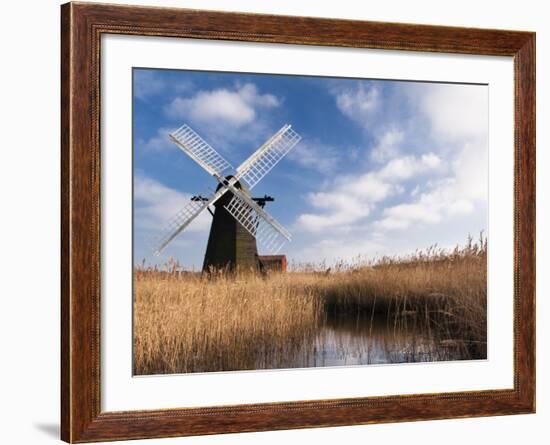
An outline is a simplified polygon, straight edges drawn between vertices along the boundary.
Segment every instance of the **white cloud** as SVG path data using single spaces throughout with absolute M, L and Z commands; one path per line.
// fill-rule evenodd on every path
M 401 230 L 409 228 L 412 221 L 398 218 L 393 218 L 389 216 L 375 222 L 373 226 L 377 230 L 383 230 L 381 231 L 390 230 Z
M 402 229 L 407 228 L 414 222 L 437 223 L 441 221 L 441 215 L 424 203 L 414 203 L 412 204 L 402 204 L 385 209 L 384 213 L 387 217 L 378 223 L 379 227 L 389 229 Z
M 311 213 L 299 215 L 298 220 L 298 224 L 314 232 L 322 230 L 329 227 L 339 226 L 349 224 L 354 222 L 361 218 L 365 218 L 370 212 L 368 205 L 361 205 L 353 195 L 340 191 L 326 193 L 326 192 L 313 193 L 308 196 L 308 200 L 313 207 L 327 211 L 316 215 Z
M 268 109 L 279 106 L 280 100 L 272 94 L 260 94 L 255 85 L 248 83 L 233 90 L 225 89 L 219 89 L 207 91 L 199 91 L 192 97 L 177 97 L 166 107 L 166 111 L 169 116 L 176 119 L 188 119 L 195 123 L 223 125 L 238 128 L 251 123 L 257 118 L 257 109 Z
M 340 160 L 340 151 L 334 147 L 315 140 L 307 139 L 303 139 L 294 149 L 289 152 L 288 158 L 296 162 L 306 168 L 316 170 L 322 173 L 328 173 L 332 171 L 337 167 Z
M 162 93 L 168 89 L 174 90 L 179 93 L 189 91 L 192 87 L 192 82 L 188 80 L 176 82 L 167 82 L 160 77 L 157 72 L 150 70 L 145 70 L 139 69 L 134 71 L 133 88 L 134 94 L 137 98 L 145 101 L 152 96 Z
M 154 71 L 147 70 L 135 70 L 134 73 L 134 85 L 133 83 L 134 94 L 138 99 L 144 100 L 153 95 L 157 94 L 161 92 L 166 88 L 166 84 L 156 75 Z
M 412 177 L 430 170 L 438 169 L 442 164 L 441 159 L 433 153 L 427 153 L 429 154 L 424 154 L 419 157 L 413 156 L 406 156 L 394 159 L 393 159 L 386 164 L 378 174 L 378 176 L 382 179 L 393 181 L 398 180 L 406 180 Z
M 163 127 L 158 129 L 156 134 L 147 140 L 139 139 L 136 142 L 136 150 L 144 152 L 159 152 L 174 148 L 175 146 L 171 141 L 169 137 L 169 133 L 174 129 L 168 128 Z
M 458 195 L 472 199 L 486 202 L 488 198 L 488 143 L 486 138 L 479 138 L 479 139 L 464 143 L 457 155 L 452 162 L 452 166 Z
M 475 207 L 473 200 L 459 196 L 458 197 L 456 183 L 450 182 L 442 185 L 427 193 L 421 195 L 419 199 L 411 203 L 404 203 L 384 209 L 383 218 L 375 222 L 373 226 L 377 229 L 382 230 L 398 230 L 407 229 L 416 224 L 438 224 L 447 219 L 462 215 L 467 215 L 473 212 Z
M 451 173 L 444 178 L 434 183 L 428 183 L 423 193 L 419 192 L 418 185 L 411 194 L 412 201 L 402 203 L 384 210 L 382 219 L 374 223 L 375 228 L 388 230 L 407 229 L 416 224 L 438 224 L 461 215 L 468 215 L 474 213 L 476 208 L 485 211 L 487 200 L 488 177 L 487 172 L 486 144 L 480 143 L 476 144 L 465 144 L 451 164 Z
M 380 91 L 374 86 L 367 87 L 361 82 L 356 88 L 352 88 L 341 91 L 336 94 L 336 102 L 337 106 L 341 112 L 353 120 L 365 125 L 367 121 L 380 106 Z
M 448 175 L 437 182 L 425 184 L 421 189 L 418 185 L 411 194 L 411 200 L 385 209 L 382 218 L 374 223 L 375 227 L 384 230 L 408 229 L 417 224 L 440 224 L 462 215 L 471 215 L 478 211 L 485 212 L 488 196 L 487 134 L 488 130 L 487 118 L 488 114 L 487 88 L 482 86 L 472 86 L 423 84 L 412 89 L 409 94 L 419 105 L 419 111 L 429 121 L 432 140 L 444 150 L 450 159 Z M 440 159 L 431 155 L 423 156 L 423 164 L 436 166 L 440 163 Z M 405 175 L 411 166 L 399 165 L 395 164 L 393 173 L 400 172 Z
M 166 224 L 178 211 L 188 204 L 192 195 L 170 188 L 151 178 L 139 174 L 134 177 L 134 221 L 136 228 L 153 232 L 157 231 L 159 235 Z M 189 226 L 185 231 L 203 231 L 208 229 L 211 222 L 211 218 L 208 212 L 204 210 Z
M 339 258 L 352 259 L 358 255 L 401 254 L 438 243 L 450 245 L 463 242 L 468 233 L 486 229 L 485 222 L 488 194 L 487 136 L 488 132 L 487 86 L 403 83 L 391 85 L 385 90 L 364 86 L 345 89 L 340 85 L 333 90 L 339 110 L 357 124 L 373 142 L 368 148 L 367 157 L 380 166 L 366 173 L 337 179 L 317 193 L 309 194 L 307 200 L 312 210 L 299 216 L 295 228 L 301 230 L 310 243 L 297 251 L 297 257 L 313 261 L 325 259 L 329 261 Z
M 412 90 L 415 99 L 419 103 L 421 111 L 429 118 L 433 136 L 437 139 L 446 143 L 455 142 L 462 143 L 468 140 L 486 137 L 488 129 L 488 87 L 483 85 L 447 85 L 425 84 L 419 88 Z
M 386 199 L 391 196 L 402 192 L 403 188 L 400 183 L 418 175 L 437 170 L 441 167 L 441 160 L 433 154 L 429 153 L 419 157 L 408 156 L 392 160 L 379 170 L 370 172 L 357 176 L 348 176 L 337 179 L 328 190 L 309 194 L 307 198 L 310 205 L 322 212 L 301 214 L 297 219 L 297 227 L 312 232 L 319 232 L 330 227 L 339 227 L 363 221 L 371 212 L 373 205 Z
M 382 201 L 395 192 L 395 184 L 384 180 L 378 172 L 371 172 L 355 177 L 348 176 L 338 181 L 338 188 L 347 192 L 357 197 L 368 201 L 372 203 Z
M 383 133 L 381 137 L 378 140 L 377 144 L 371 149 L 370 154 L 371 159 L 376 162 L 384 162 L 399 155 L 401 153 L 399 148 L 404 139 L 404 132 L 394 128 Z

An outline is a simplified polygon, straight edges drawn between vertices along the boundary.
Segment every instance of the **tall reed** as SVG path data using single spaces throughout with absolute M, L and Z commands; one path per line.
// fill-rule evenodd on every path
M 419 338 L 429 337 L 437 349 L 430 352 L 433 359 L 486 358 L 486 281 L 487 239 L 482 237 L 476 243 L 470 238 L 466 245 L 450 251 L 432 248 L 404 257 L 386 257 L 367 262 L 341 263 L 330 269 L 321 264 L 293 265 L 293 272 L 262 275 L 244 273 L 233 276 L 222 274 L 208 276 L 182 271 L 174 261 L 162 269 L 142 266 L 135 269 L 134 322 L 134 374 L 143 374 L 219 371 L 306 366 L 308 350 L 318 344 L 321 332 L 336 319 L 360 319 L 362 323 L 383 323 L 389 332 L 415 332 Z

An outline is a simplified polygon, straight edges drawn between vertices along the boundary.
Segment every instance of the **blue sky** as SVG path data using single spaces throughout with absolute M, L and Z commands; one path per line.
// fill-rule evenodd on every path
M 133 73 L 134 155 L 134 261 L 161 265 L 174 256 L 185 268 L 201 269 L 211 218 L 206 211 L 172 242 L 159 258 L 152 256 L 147 240 L 160 233 L 165 222 L 186 204 L 191 196 L 216 185 L 216 181 L 169 141 L 168 132 L 186 123 L 190 126 L 236 167 L 285 123 L 290 123 L 303 139 L 253 190 L 253 196 L 272 195 L 276 200 L 265 209 L 292 233 L 293 240 L 282 248 L 290 262 L 336 262 L 407 253 L 436 244 L 444 248 L 464 243 L 468 234 L 476 235 L 487 228 L 487 192 L 488 89 L 486 85 L 441 84 L 417 82 L 146 69 L 135 69 Z

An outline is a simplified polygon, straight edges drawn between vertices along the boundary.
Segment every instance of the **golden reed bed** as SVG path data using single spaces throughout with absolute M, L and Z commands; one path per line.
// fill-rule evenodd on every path
M 424 337 L 435 338 L 442 348 L 454 347 L 458 358 L 486 358 L 486 238 L 475 243 L 470 240 L 466 246 L 447 252 L 432 248 L 405 258 L 384 258 L 369 264 L 340 264 L 329 271 L 318 272 L 312 265 L 295 266 L 293 272 L 264 275 L 253 274 L 221 275 L 210 278 L 196 274 L 182 272 L 173 267 L 163 271 L 143 267 L 135 269 L 134 322 L 134 371 L 136 375 L 273 368 L 284 366 L 283 358 L 301 350 L 307 342 L 313 342 L 318 332 L 330 319 L 350 317 L 365 323 L 383 320 L 389 330 L 404 329 L 411 326 Z

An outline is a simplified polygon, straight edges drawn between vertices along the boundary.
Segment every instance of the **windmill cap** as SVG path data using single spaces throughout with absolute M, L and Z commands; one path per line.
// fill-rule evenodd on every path
M 238 181 L 237 181 L 232 185 L 236 188 L 239 189 L 248 194 L 250 194 L 249 190 L 245 185 Z M 229 176 L 225 176 L 225 185 L 234 178 L 234 175 L 227 175 Z M 220 183 L 219 183 L 216 189 L 216 191 L 220 190 L 220 189 L 224 184 Z

